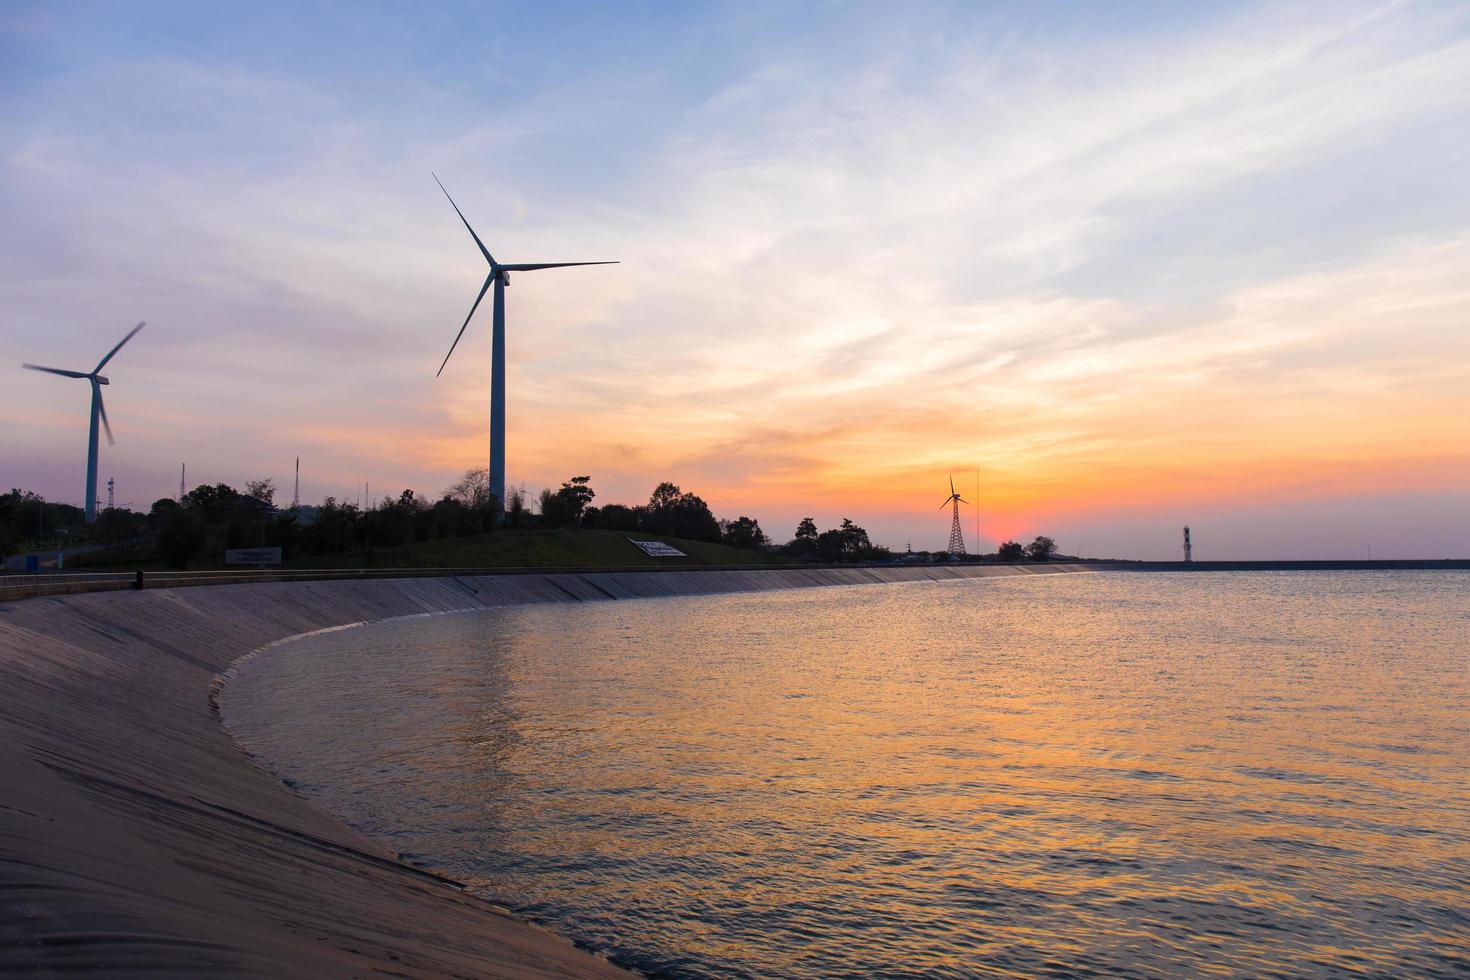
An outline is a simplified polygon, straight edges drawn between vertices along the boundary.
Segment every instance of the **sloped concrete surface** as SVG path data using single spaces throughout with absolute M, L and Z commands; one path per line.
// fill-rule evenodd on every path
M 224 731 L 212 704 L 211 688 L 235 660 L 284 638 L 345 624 L 418 614 L 528 603 L 592 601 L 1084 570 L 1055 566 L 841 568 L 768 571 L 642 572 L 299 582 L 99 593 L 38 598 L 0 605 L 0 972 L 19 975 L 232 976 L 593 977 L 626 974 L 548 932 L 515 919 L 442 878 L 418 870 L 309 804 L 257 767 Z

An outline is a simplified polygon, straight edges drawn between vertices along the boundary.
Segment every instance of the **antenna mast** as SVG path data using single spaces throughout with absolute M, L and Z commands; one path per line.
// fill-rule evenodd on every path
M 1183 527 L 1183 541 L 1184 563 L 1192 563 L 1192 552 L 1191 535 L 1189 526 Z
M 976 474 L 977 490 L 976 489 L 975 516 L 976 529 L 975 533 L 976 551 L 977 556 L 981 553 L 980 536 L 980 517 L 978 504 L 980 493 L 980 470 L 977 466 Z
M 299 457 L 296 457 L 295 466 L 295 486 L 293 496 L 292 508 L 295 509 L 299 508 L 299 486 L 300 464 Z

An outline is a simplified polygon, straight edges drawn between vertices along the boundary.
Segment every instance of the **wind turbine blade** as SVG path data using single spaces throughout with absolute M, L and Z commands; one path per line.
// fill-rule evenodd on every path
M 454 208 L 489 264 L 496 266 L 495 260 L 468 222 L 436 175 L 430 172 Z
M 952 474 L 949 479 L 951 487 L 951 497 L 955 496 L 955 490 L 953 482 Z
M 943 509 L 950 505 L 952 498 L 946 498 L 946 499 L 941 505 L 939 509 Z
M 99 373 L 109 360 L 134 336 L 145 327 L 145 322 L 140 322 L 100 361 L 94 370 L 93 374 Z
M 463 334 L 479 303 L 494 280 L 496 274 L 492 272 L 487 278 L 453 343 L 439 369 L 436 373 L 436 377 L 440 376 L 449 358 Z
M 598 262 L 536 263 L 509 264 L 500 266 L 500 268 L 509 271 L 533 271 L 545 269 L 608 264 L 621 264 L 617 261 L 600 261 Z
M 109 445 L 114 445 L 115 441 L 113 436 L 98 382 L 93 378 L 92 383 L 97 400 L 101 419 L 107 439 Z
M 71 378 L 88 378 L 87 374 L 80 372 L 59 369 L 27 363 L 23 363 L 21 367 L 31 370 L 50 373 Z

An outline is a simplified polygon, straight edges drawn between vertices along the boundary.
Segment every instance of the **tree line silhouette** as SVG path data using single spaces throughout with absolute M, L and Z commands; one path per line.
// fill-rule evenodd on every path
M 670 482 L 659 483 L 645 504 L 597 503 L 589 475 L 573 476 L 556 489 L 544 488 L 532 504 L 523 490 L 509 489 L 503 510 L 489 492 L 486 469 L 469 469 L 431 501 L 410 490 L 361 506 L 329 496 L 321 504 L 282 509 L 275 504 L 276 487 L 271 479 L 248 481 L 242 491 L 223 483 L 197 485 L 179 500 L 159 498 L 145 514 L 122 508 L 102 509 L 95 525 L 84 525 L 82 508 L 48 502 L 35 493 L 15 489 L 0 497 L 0 557 L 26 544 L 39 549 L 89 541 L 102 545 L 113 559 L 138 559 L 156 551 L 171 567 L 183 568 L 198 560 L 216 561 L 225 549 L 279 545 L 286 559 L 395 548 L 435 539 L 472 537 L 504 530 L 581 528 L 658 535 L 766 552 L 799 561 L 824 563 L 907 560 L 872 542 L 866 530 L 847 517 L 835 528 L 820 531 L 812 517 L 803 518 L 786 544 L 773 542 L 755 518 L 718 519 L 701 497 Z M 1028 545 L 1004 541 L 992 561 L 1048 560 L 1057 552 L 1053 539 L 1040 535 Z

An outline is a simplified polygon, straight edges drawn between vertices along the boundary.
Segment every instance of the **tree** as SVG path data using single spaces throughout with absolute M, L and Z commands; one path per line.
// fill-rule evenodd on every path
M 537 508 L 541 523 L 544 527 L 555 528 L 563 527 L 571 522 L 571 516 L 564 500 L 554 491 L 550 488 L 543 488 L 538 495 Z
M 296 553 L 296 549 L 301 539 L 301 527 L 299 523 L 298 508 L 292 508 L 278 513 L 275 523 L 273 538 L 276 544 L 282 548 L 283 559 L 288 561 Z
M 206 525 L 198 512 L 194 509 L 177 506 L 160 510 L 159 504 L 155 504 L 153 513 L 159 516 L 158 546 L 170 568 L 186 568 L 190 558 L 200 550 L 208 536 Z
M 184 507 L 195 512 L 206 525 L 222 525 L 227 522 L 240 494 L 230 486 L 221 483 L 213 486 L 201 485 L 186 493 L 182 502 Z
M 1025 549 L 1017 542 L 1012 540 L 1008 540 L 999 546 L 998 552 L 998 556 L 1001 561 L 1010 562 L 1018 562 L 1024 557 Z
M 272 478 L 266 478 L 261 480 L 247 481 L 245 496 L 257 502 L 262 510 L 269 510 L 274 508 L 274 494 L 276 490 Z
M 819 533 L 813 517 L 804 517 L 797 526 L 795 534 L 795 541 L 810 545 L 816 543 Z
M 132 549 L 142 535 L 145 518 L 128 510 L 119 508 L 105 508 L 99 513 L 94 532 L 98 543 L 110 551 L 124 553 Z
M 869 537 L 865 529 L 857 525 L 851 519 L 845 518 L 841 521 L 840 530 L 848 542 L 848 550 L 855 555 L 872 547 Z
M 1057 550 L 1057 545 L 1050 537 L 1038 536 L 1025 548 L 1026 556 L 1033 561 L 1047 561 Z
M 850 519 L 844 518 L 839 528 L 828 530 L 818 535 L 815 544 L 818 556 L 825 561 L 857 561 L 869 559 L 888 552 L 884 549 L 874 548 L 865 529 L 857 525 Z
M 358 539 L 373 547 L 393 548 L 404 545 L 410 541 L 427 537 L 429 519 L 426 513 L 429 508 L 410 490 L 403 490 L 397 498 L 387 494 L 369 511 L 359 516 L 356 528 Z
M 580 520 L 584 512 L 596 495 L 595 491 L 590 486 L 590 476 L 583 475 L 574 477 L 563 483 L 557 494 L 563 501 L 567 507 L 574 522 Z
M 642 529 L 692 540 L 715 542 L 720 541 L 720 526 L 706 503 L 695 494 L 682 492 L 676 485 L 664 481 L 654 490 L 645 513 Z
M 596 526 L 603 529 L 624 532 L 633 532 L 639 530 L 642 525 L 645 512 L 642 507 L 631 507 L 620 504 L 609 504 L 597 509 Z
M 18 536 L 16 516 L 17 508 L 17 494 L 13 493 L 0 496 L 0 562 L 8 557 L 15 547 Z
M 0 506 L 4 512 L 0 519 L 7 528 L 14 547 L 18 547 L 22 542 L 29 541 L 36 545 L 55 540 L 61 531 L 83 530 L 83 509 L 71 505 L 49 502 L 35 492 L 13 489 L 0 498 Z M 0 536 L 6 532 L 0 529 Z
M 659 484 L 650 496 L 649 509 L 655 511 L 673 506 L 682 495 L 680 488 L 670 482 L 665 481 Z
M 471 530 L 471 523 L 478 523 L 479 517 L 472 517 L 471 513 L 461 501 L 446 495 L 432 505 L 427 512 L 426 521 L 434 537 L 443 538 L 451 535 L 462 536 L 475 532 Z
M 525 504 L 525 495 L 523 490 L 512 488 L 507 490 L 507 496 L 505 517 L 507 525 L 513 529 L 522 529 L 526 524 L 529 517 L 529 512 Z
M 303 529 L 303 544 L 311 554 L 336 554 L 350 549 L 357 543 L 357 525 L 362 515 L 354 504 L 347 503 L 339 504 L 335 497 L 327 497 L 317 510 L 315 518 L 311 525 Z
M 443 497 L 455 500 L 471 511 L 478 511 L 490 508 L 492 503 L 492 496 L 489 489 L 488 469 L 484 467 L 467 469 L 458 480 L 442 492 Z
M 447 524 L 452 523 L 455 533 L 461 537 L 492 531 L 498 517 L 497 509 L 498 503 L 489 491 L 488 470 L 484 467 L 467 469 L 457 481 L 441 492 L 442 501 L 450 501 L 448 505 L 436 505 L 437 520 Z
M 847 540 L 838 529 L 830 529 L 819 534 L 815 544 L 818 557 L 824 561 L 835 562 L 846 560 L 847 556 Z
M 769 541 L 756 520 L 744 515 L 733 521 L 720 521 L 722 542 L 732 547 L 750 549 L 754 550 L 764 547 Z
M 549 489 L 543 490 L 539 498 L 539 509 L 543 524 L 549 527 L 562 527 L 580 523 L 585 510 L 596 494 L 590 486 L 590 476 L 576 476 L 565 482 L 554 492 Z

